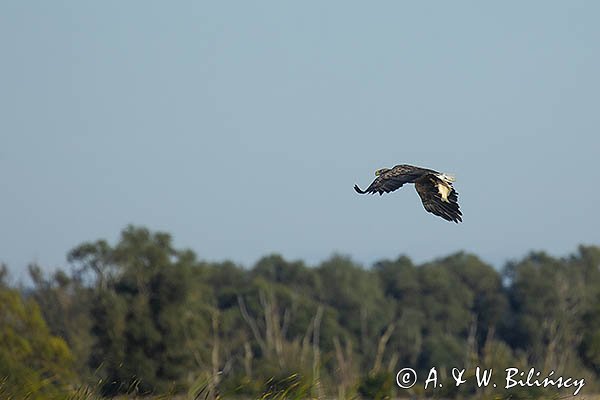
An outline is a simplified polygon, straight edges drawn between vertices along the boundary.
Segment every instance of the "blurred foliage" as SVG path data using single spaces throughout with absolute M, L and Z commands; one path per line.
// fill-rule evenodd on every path
M 475 366 L 502 372 L 506 367 L 528 368 L 586 379 L 586 392 L 600 389 L 593 384 L 600 381 L 600 247 L 582 246 L 570 256 L 559 259 L 538 251 L 509 263 L 499 272 L 472 254 L 461 252 L 417 266 L 405 255 L 393 260 L 380 260 L 367 270 L 347 257 L 335 255 L 313 267 L 272 254 L 264 257 L 248 270 L 231 262 L 200 261 L 192 251 L 173 248 L 171 235 L 129 225 L 114 246 L 103 239 L 78 245 L 67 254 L 70 270 L 59 270 L 47 276 L 37 264 L 28 267 L 34 287 L 18 289 L 7 283 L 7 266 L 0 266 L 0 398 L 94 399 L 108 396 L 205 399 L 237 397 L 271 399 L 297 398 L 382 399 L 398 397 L 491 398 L 533 398 L 558 396 L 558 391 L 525 388 L 509 391 L 475 385 Z M 400 390 L 395 383 L 396 372 L 405 366 L 416 369 L 421 383 L 408 390 Z M 422 384 L 430 368 L 436 366 L 443 388 L 425 390 Z M 456 389 L 451 376 L 452 367 L 465 368 L 468 382 Z
M 58 394 L 61 386 L 70 382 L 74 375 L 72 368 L 72 356 L 65 341 L 51 334 L 35 301 L 23 298 L 19 292 L 8 288 L 3 285 L 0 289 L 0 398 L 29 399 L 42 399 Z
M 370 374 L 365 376 L 359 381 L 358 390 L 359 395 L 364 399 L 383 400 L 391 399 L 393 384 L 393 379 L 391 374 L 387 373 L 380 373 Z

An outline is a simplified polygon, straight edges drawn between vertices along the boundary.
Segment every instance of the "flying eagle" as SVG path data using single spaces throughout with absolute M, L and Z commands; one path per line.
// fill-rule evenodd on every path
M 406 183 L 414 183 L 416 190 L 420 197 L 426 211 L 443 218 L 448 221 L 452 221 L 456 223 L 462 222 L 462 214 L 459 208 L 458 199 L 458 193 L 453 189 L 452 182 L 456 181 L 453 176 L 429 169 L 408 165 L 398 165 L 390 169 L 386 168 L 379 169 L 375 172 L 376 178 L 364 192 L 355 184 L 354 189 L 360 194 L 388 193 L 398 189 Z

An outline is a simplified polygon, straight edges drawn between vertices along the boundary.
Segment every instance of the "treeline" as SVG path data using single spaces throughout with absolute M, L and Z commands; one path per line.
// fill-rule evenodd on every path
M 453 367 L 468 368 L 465 377 L 472 378 L 472 367 L 501 369 L 515 367 L 586 379 L 585 392 L 592 393 L 600 379 L 600 246 L 581 247 L 569 257 L 557 259 L 543 253 L 533 253 L 497 271 L 472 254 L 459 253 L 417 266 L 404 255 L 395 260 L 383 260 L 366 269 L 344 256 L 335 256 L 313 267 L 275 255 L 266 256 L 249 269 L 227 262 L 215 263 L 199 260 L 193 251 L 174 249 L 170 235 L 132 226 L 125 229 L 114 246 L 103 240 L 81 244 L 68 253 L 69 268 L 46 276 L 37 265 L 30 266 L 33 288 L 14 288 L 7 284 L 5 265 L 0 272 L 0 398 L 90 398 L 119 395 L 170 395 L 194 398 L 386 398 L 397 395 L 452 397 L 493 395 L 517 397 L 536 395 L 542 388 L 518 388 L 510 393 L 501 388 L 477 388 L 472 381 L 458 388 L 451 384 L 434 390 L 423 388 L 423 378 L 410 390 L 400 390 L 395 383 L 396 372 L 405 367 L 413 367 L 422 378 L 434 365 L 445 382 L 452 383 L 450 372 Z

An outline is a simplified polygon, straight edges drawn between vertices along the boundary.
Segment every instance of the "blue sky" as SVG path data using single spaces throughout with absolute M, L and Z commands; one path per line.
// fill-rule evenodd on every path
M 176 247 L 194 249 L 200 258 L 213 261 L 230 259 L 248 266 L 270 252 L 315 264 L 337 251 L 367 265 L 378 259 L 405 254 L 420 262 L 461 250 L 473 252 L 497 267 L 534 249 L 565 256 L 581 244 L 599 244 L 597 206 L 600 202 L 598 163 L 600 151 L 600 3 L 591 1 L 471 2 L 183 2 L 119 1 L 85 2 L 4 1 L 0 3 L 0 185 L 0 257 L 18 277 L 31 261 L 48 268 L 66 267 L 65 252 L 83 241 L 105 238 L 113 242 L 128 223 L 172 233 Z M 384 197 L 358 196 L 351 187 L 369 185 L 376 169 L 402 163 L 414 164 L 456 174 L 464 224 L 454 225 L 425 212 L 412 185 Z

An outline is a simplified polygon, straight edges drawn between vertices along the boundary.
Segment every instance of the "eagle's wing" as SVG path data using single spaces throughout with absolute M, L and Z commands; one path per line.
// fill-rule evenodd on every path
M 369 186 L 366 190 L 362 190 L 356 184 L 354 187 L 355 191 L 361 194 L 370 193 L 370 194 L 379 193 L 381 196 L 384 192 L 388 193 L 398 189 L 404 184 L 412 181 L 415 177 L 411 174 L 409 174 L 404 169 L 396 167 L 396 168 L 387 171 L 377 177 Z
M 452 186 L 452 184 L 441 179 L 434 174 L 427 174 L 415 181 L 415 188 L 421 199 L 425 210 L 443 218 L 448 221 L 458 222 L 462 222 L 462 214 L 459 208 L 458 199 L 458 194 Z

